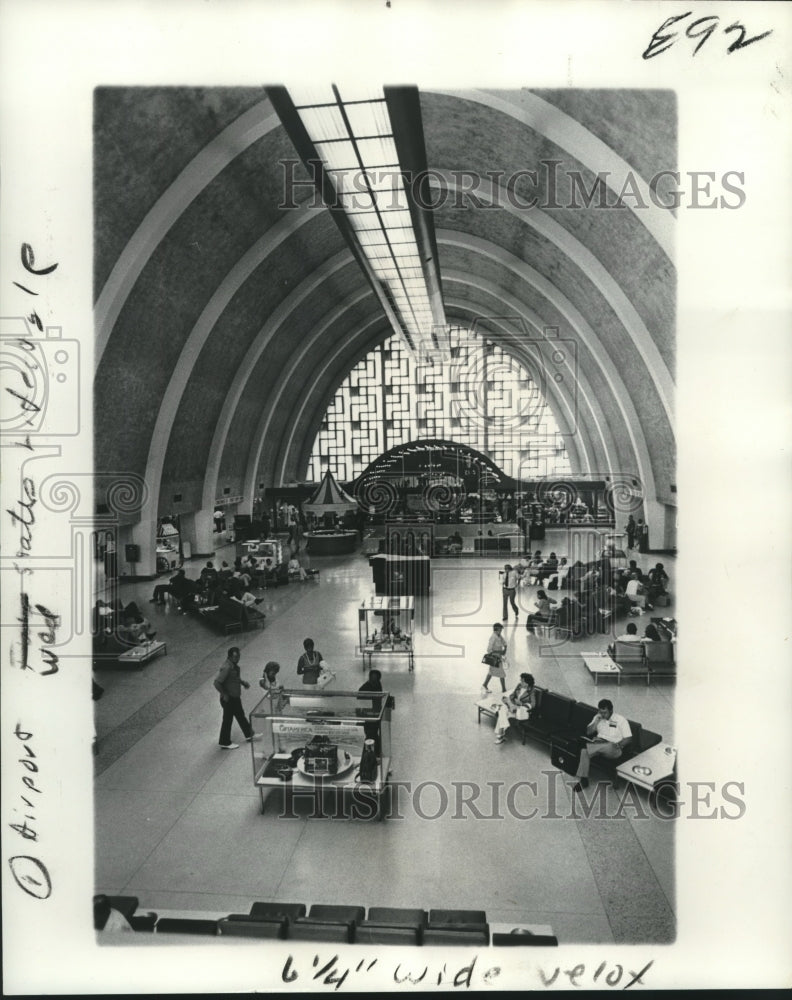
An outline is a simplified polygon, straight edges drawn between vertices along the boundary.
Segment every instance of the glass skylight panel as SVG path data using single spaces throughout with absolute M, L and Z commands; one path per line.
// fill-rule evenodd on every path
M 288 91 L 294 105 L 299 108 L 305 106 L 323 104 L 338 104 L 331 85 L 304 84 L 295 86 L 289 85 Z
M 406 277 L 402 274 L 402 283 L 406 291 L 414 294 L 418 297 L 423 295 L 423 282 L 421 278 L 415 277 Z
M 417 256 L 412 254 L 401 256 L 397 253 L 397 248 L 394 248 L 394 258 L 397 266 L 402 270 L 405 275 L 407 271 L 415 271 L 417 275 L 422 275 L 423 271 L 420 265 L 420 260 Z M 416 276 L 411 274 L 411 277 Z
M 371 259 L 386 259 L 392 266 L 393 257 L 390 248 L 386 243 L 381 245 L 375 245 L 367 247 L 366 250 L 367 256 Z
M 335 86 L 342 102 L 346 105 L 352 102 L 371 102 L 380 100 L 384 100 L 384 93 L 381 85 L 366 85 L 359 82 L 354 84 L 343 84 Z
M 389 189 L 391 190 L 377 192 L 377 202 L 381 210 L 391 211 L 396 209 L 405 210 L 409 210 L 409 205 L 405 191 L 402 189 Z
M 386 166 L 390 165 L 398 166 L 398 159 L 395 144 L 391 138 L 359 139 L 357 143 L 363 165 L 367 167 Z
M 347 219 L 375 276 L 384 286 L 411 344 L 429 336 L 434 324 L 418 247 L 412 225 L 409 196 L 401 173 L 387 105 L 381 87 L 338 88 L 338 98 L 332 88 L 305 86 L 290 91 L 306 130 L 338 194 Z
M 348 117 L 353 134 L 357 136 L 376 136 L 389 135 L 392 131 L 387 106 L 384 100 L 363 104 L 350 104 L 345 106 L 345 111 Z
M 325 140 L 348 139 L 348 131 L 340 110 L 336 107 L 323 107 L 311 109 L 307 108 L 300 111 L 300 116 L 310 137 L 315 144 Z
M 386 238 L 384 231 L 380 230 L 374 231 L 362 231 L 358 233 L 358 238 L 362 247 L 371 247 L 383 245 L 387 245 L 389 239 L 393 240 L 390 233 Z
M 355 190 L 350 190 L 343 193 L 344 208 L 350 213 L 371 212 L 374 208 L 374 203 L 370 194 Z
M 367 170 L 368 178 L 371 188 L 375 191 L 389 191 L 395 188 L 403 190 L 403 181 L 399 167 L 385 167 L 373 167 Z
M 414 237 L 411 229 L 387 226 L 387 237 L 391 244 L 395 246 L 402 246 L 406 244 L 410 244 L 414 245 Z
M 318 154 L 331 170 L 350 170 L 355 168 L 358 162 L 353 145 L 348 141 L 315 143 Z
M 382 213 L 383 223 L 388 230 L 392 227 L 407 228 L 412 228 L 412 221 L 409 211 L 387 211 Z
M 348 214 L 348 218 L 350 223 L 356 231 L 363 230 L 374 230 L 381 231 L 378 214 L 374 211 L 367 213 Z

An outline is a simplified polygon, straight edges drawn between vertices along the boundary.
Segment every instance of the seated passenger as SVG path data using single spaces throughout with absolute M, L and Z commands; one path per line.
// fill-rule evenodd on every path
M 627 569 L 626 574 L 629 578 L 632 574 L 636 574 L 637 578 L 641 581 L 643 580 L 643 575 L 642 571 L 638 566 L 636 560 L 630 560 Z
M 543 563 L 538 576 L 538 581 L 541 586 L 545 586 L 547 580 L 551 575 L 555 574 L 558 568 L 559 562 L 554 551 L 551 553 L 547 560 Z
M 498 712 L 495 728 L 495 742 L 499 744 L 503 743 L 509 730 L 509 723 L 511 719 L 516 719 L 520 716 L 527 718 L 527 714 L 536 706 L 537 700 L 533 675 L 526 673 L 520 673 L 520 681 L 508 695 L 504 694 Z M 518 712 L 522 709 L 528 712 Z
M 559 627 L 569 631 L 572 636 L 579 636 L 582 630 L 582 608 L 575 598 L 564 597 L 559 606 L 557 614 L 557 623 Z
M 132 616 L 126 616 L 124 625 L 119 631 L 120 636 L 123 628 L 125 636 L 130 641 L 137 645 L 146 643 L 148 640 L 148 635 L 152 633 L 151 623 L 141 615 L 137 614 Z
M 578 780 L 573 788 L 573 792 L 579 792 L 589 784 L 588 778 L 591 760 L 596 756 L 603 756 L 615 760 L 621 757 L 625 748 L 632 740 L 632 733 L 628 719 L 613 712 L 613 705 L 611 701 L 604 699 L 598 703 L 598 712 L 587 727 L 587 736 L 593 737 L 593 741 L 582 746 L 577 773 Z
M 448 554 L 453 555 L 457 555 L 461 553 L 463 546 L 463 540 L 458 531 L 449 536 L 447 550 Z
M 665 571 L 662 563 L 658 563 L 648 574 L 648 581 L 647 594 L 649 601 L 654 601 L 658 597 L 666 593 L 667 585 L 669 581 L 668 575 Z
M 629 598 L 632 605 L 642 608 L 651 606 L 647 604 L 647 600 L 645 587 L 639 580 L 636 574 L 633 573 L 627 583 L 625 591 L 627 598 Z
M 263 600 L 263 598 L 256 598 L 250 591 L 243 589 L 238 595 L 230 595 L 230 599 L 242 604 L 246 607 L 249 607 L 260 604 Z
M 549 623 L 551 618 L 552 612 L 551 606 L 557 603 L 554 599 L 548 598 L 544 590 L 538 589 L 536 597 L 535 604 L 537 611 L 528 615 L 526 626 L 527 631 L 534 632 L 535 626 L 538 625 Z
M 201 571 L 199 581 L 202 589 L 207 592 L 211 590 L 216 586 L 218 578 L 218 574 L 214 567 L 212 562 L 208 561 L 205 566 Z
M 298 559 L 293 557 L 289 560 L 288 567 L 288 572 L 290 576 L 297 577 L 301 580 L 305 580 L 307 578 L 307 574 L 301 565 Z
M 548 589 L 555 590 L 566 589 L 569 570 L 568 562 L 566 557 L 562 557 L 559 562 L 555 572 L 551 573 L 547 582 Z
M 637 632 L 637 625 L 633 622 L 629 622 L 626 626 L 625 633 L 618 635 L 613 643 L 609 644 L 607 650 L 609 656 L 613 657 L 615 653 L 615 642 L 641 643 L 641 639 Z
M 534 554 L 529 560 L 527 566 L 527 574 L 529 585 L 535 585 L 538 581 L 538 577 L 543 565 L 543 560 L 541 550 L 536 550 Z

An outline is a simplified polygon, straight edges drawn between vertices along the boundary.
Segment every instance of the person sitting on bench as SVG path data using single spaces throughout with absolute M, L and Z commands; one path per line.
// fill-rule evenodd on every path
M 449 555 L 457 555 L 461 553 L 463 546 L 463 539 L 457 530 L 455 533 L 448 537 L 447 551 Z
M 573 788 L 573 792 L 579 792 L 589 784 L 588 778 L 592 757 L 602 756 L 615 760 L 622 756 L 623 750 L 632 741 L 632 733 L 628 720 L 623 716 L 614 712 L 612 701 L 603 698 L 598 704 L 598 712 L 589 724 L 586 733 L 590 740 L 581 749 L 580 759 L 576 774 L 578 780 Z
M 616 636 L 614 643 L 609 644 L 607 650 L 609 656 L 613 657 L 615 650 L 615 642 L 640 643 L 642 638 L 638 636 L 637 627 L 635 622 L 627 622 L 625 633 Z
M 551 606 L 557 603 L 554 599 L 548 598 L 544 590 L 541 589 L 537 591 L 535 603 L 537 610 L 535 613 L 529 614 L 526 623 L 526 629 L 530 632 L 534 632 L 535 626 L 549 623 L 551 618 Z
M 509 730 L 509 723 L 512 718 L 527 718 L 531 710 L 536 707 L 537 699 L 535 689 L 535 682 L 533 676 L 528 673 L 520 673 L 520 683 L 507 695 L 503 695 L 502 702 L 499 708 L 495 728 L 495 744 L 502 744 L 505 740 Z
M 302 581 L 308 578 L 305 570 L 301 565 L 299 561 L 296 557 L 292 557 L 289 561 L 288 566 L 289 577 L 298 578 Z
M 648 600 L 652 602 L 662 595 L 666 595 L 669 578 L 665 571 L 662 563 L 658 563 L 648 574 Z
M 641 608 L 645 608 L 652 609 L 652 605 L 647 602 L 646 590 L 644 586 L 640 581 L 634 572 L 627 583 L 625 591 L 626 597 L 630 599 L 632 605 Z

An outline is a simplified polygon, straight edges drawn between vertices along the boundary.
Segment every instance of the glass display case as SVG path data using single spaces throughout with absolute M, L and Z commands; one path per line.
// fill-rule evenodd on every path
M 282 788 L 286 798 L 303 794 L 317 797 L 327 793 L 359 800 L 360 814 L 365 816 L 366 808 L 374 800 L 378 817 L 382 818 L 391 770 L 391 708 L 393 701 L 388 692 L 312 691 L 286 689 L 265 695 L 252 711 L 250 719 L 253 730 L 251 745 L 254 784 L 259 790 L 262 814 L 265 807 L 265 792 L 273 788 Z
M 254 539 L 236 543 L 236 550 L 237 556 L 251 556 L 257 559 L 268 559 L 276 566 L 289 559 L 284 560 L 283 543 L 278 539 L 269 538 L 264 540 Z
M 373 657 L 401 655 L 407 657 L 409 670 L 414 671 L 414 647 L 413 643 L 415 599 L 411 596 L 392 597 L 384 596 L 372 596 L 362 602 L 358 610 L 358 616 L 360 649 L 363 660 L 363 668 L 371 667 Z
M 172 572 L 182 565 L 180 531 L 176 524 L 169 520 L 162 520 L 158 526 L 156 540 L 156 570 L 157 574 Z

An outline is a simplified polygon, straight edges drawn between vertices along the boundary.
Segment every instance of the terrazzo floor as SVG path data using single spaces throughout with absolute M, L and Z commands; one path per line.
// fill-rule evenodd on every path
M 281 815 L 279 790 L 272 791 L 262 815 L 247 743 L 231 753 L 217 749 L 220 712 L 212 681 L 229 645 L 240 645 L 242 676 L 254 684 L 242 697 L 248 712 L 258 699 L 256 683 L 267 660 L 279 660 L 284 685 L 300 687 L 296 666 L 304 637 L 311 635 L 337 675 L 333 688 L 355 690 L 365 678 L 358 646 L 357 607 L 373 590 L 367 558 L 359 554 L 303 560 L 321 570 L 321 578 L 262 593 L 267 629 L 226 638 L 173 608 L 148 604 L 152 583 L 119 583 L 121 601 L 137 600 L 168 647 L 168 653 L 138 671 L 106 667 L 96 673 L 106 692 L 96 705 L 95 806 L 95 890 L 139 896 L 141 909 L 243 912 L 257 899 L 320 903 L 485 909 L 491 922 L 550 924 L 562 943 L 669 942 L 675 938 L 674 822 L 626 805 L 616 818 L 625 790 L 600 785 L 609 818 L 583 815 L 574 805 L 568 776 L 551 766 L 548 749 L 511 738 L 496 746 L 491 721 L 477 722 L 476 704 L 485 670 L 481 663 L 493 622 L 500 618 L 500 559 L 464 556 L 459 560 L 433 560 L 431 595 L 416 599 L 415 671 L 408 672 L 406 658 L 380 659 L 384 688 L 395 696 L 392 730 L 393 781 L 404 782 L 394 803 L 399 813 L 383 822 L 311 816 L 311 805 L 297 805 L 294 819 Z M 610 637 L 602 635 L 572 643 L 544 640 L 528 634 L 523 625 L 536 591 L 520 590 L 520 620 L 506 624 L 510 684 L 526 669 L 544 686 L 590 704 L 609 696 L 619 712 L 674 741 L 674 685 L 602 681 L 596 689 L 579 652 L 604 649 Z M 543 546 L 564 552 L 562 532 Z M 187 564 L 187 576 L 197 576 L 204 559 Z M 662 557 L 673 584 L 675 559 Z M 643 555 L 638 564 L 648 569 L 658 558 Z M 217 550 L 216 560 L 234 555 L 232 547 Z

